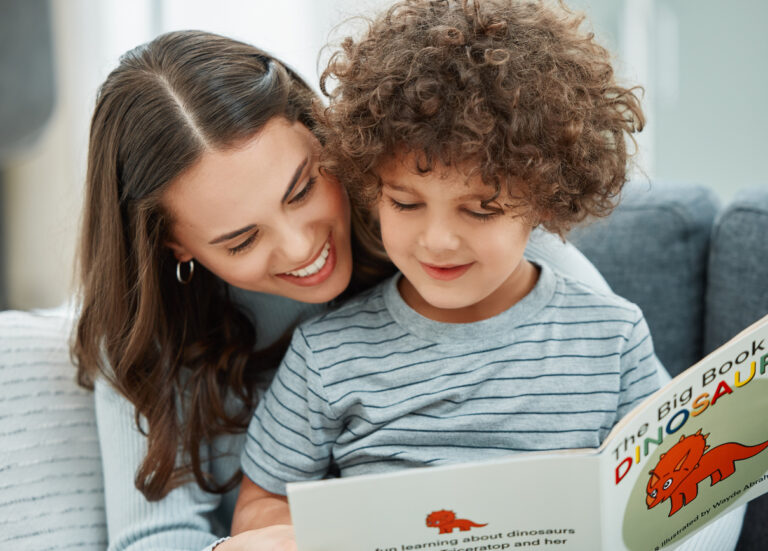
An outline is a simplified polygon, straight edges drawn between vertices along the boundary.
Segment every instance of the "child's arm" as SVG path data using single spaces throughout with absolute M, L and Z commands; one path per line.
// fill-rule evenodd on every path
M 269 389 L 259 402 L 249 425 L 241 459 L 241 466 L 244 474 L 233 517 L 231 532 L 235 540 L 243 536 L 254 540 L 253 547 L 241 548 L 245 551 L 296 551 L 295 542 L 287 500 L 284 496 L 286 482 L 322 478 L 327 474 L 332 455 L 332 445 L 343 427 L 344 418 L 331 411 L 324 396 L 325 392 L 319 377 L 319 368 L 313 367 L 313 352 L 300 328 L 295 332 L 290 346 Z M 240 551 L 241 547 L 232 547 L 231 551 Z M 221 551 L 230 551 L 225 546 Z
M 278 525 L 256 530 L 248 530 L 225 540 L 212 547 L 216 551 L 297 551 L 296 545 L 293 536 L 293 527 L 290 525 Z
M 625 348 L 620 357 L 621 365 L 621 389 L 616 420 L 621 419 L 648 396 L 660 388 L 662 375 L 665 371 L 655 353 L 650 332 L 642 313 L 637 309 L 638 317 L 629 335 Z
M 290 525 L 291 521 L 287 498 L 267 491 L 251 481 L 248 477 L 244 475 L 241 485 L 234 512 L 231 530 L 233 535 L 249 530 L 278 525 Z

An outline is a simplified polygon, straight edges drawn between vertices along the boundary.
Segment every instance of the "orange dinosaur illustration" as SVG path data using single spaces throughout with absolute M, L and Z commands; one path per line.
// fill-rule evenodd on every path
M 470 520 L 464 519 L 457 519 L 454 511 L 442 510 L 431 512 L 426 519 L 426 526 L 439 528 L 439 534 L 450 533 L 456 528 L 462 531 L 468 531 L 474 527 L 482 527 L 488 524 L 478 524 Z
M 725 443 L 709 450 L 706 440 L 709 434 L 702 435 L 700 428 L 695 434 L 688 436 L 681 436 L 680 440 L 665 453 L 661 455 L 657 465 L 648 473 L 651 475 L 647 485 L 646 503 L 649 510 L 665 500 L 669 499 L 671 504 L 670 516 L 695 499 L 698 493 L 698 483 L 710 476 L 711 486 L 735 473 L 735 462 L 755 456 L 768 446 L 768 441 L 752 446 L 748 446 L 733 442 Z

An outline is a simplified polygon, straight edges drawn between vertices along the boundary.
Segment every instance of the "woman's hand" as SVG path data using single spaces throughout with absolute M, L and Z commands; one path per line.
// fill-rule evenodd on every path
M 282 524 L 284 525 L 275 525 L 254 530 L 249 530 L 233 536 L 228 540 L 216 546 L 213 551 L 297 551 L 292 525 Z

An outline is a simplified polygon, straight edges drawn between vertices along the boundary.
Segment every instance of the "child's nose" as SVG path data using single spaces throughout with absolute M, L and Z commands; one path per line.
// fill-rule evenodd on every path
M 419 245 L 425 249 L 434 252 L 450 251 L 455 250 L 459 247 L 460 241 L 459 236 L 451 226 L 450 221 L 440 218 L 434 218 L 429 220 L 419 237 Z

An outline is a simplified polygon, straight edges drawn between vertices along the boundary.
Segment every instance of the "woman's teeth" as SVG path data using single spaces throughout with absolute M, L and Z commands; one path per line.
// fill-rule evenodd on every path
M 314 274 L 321 270 L 325 264 L 330 251 L 330 240 L 328 240 L 316 260 L 311 264 L 299 270 L 295 271 L 287 272 L 288 275 L 299 277 L 306 277 Z

